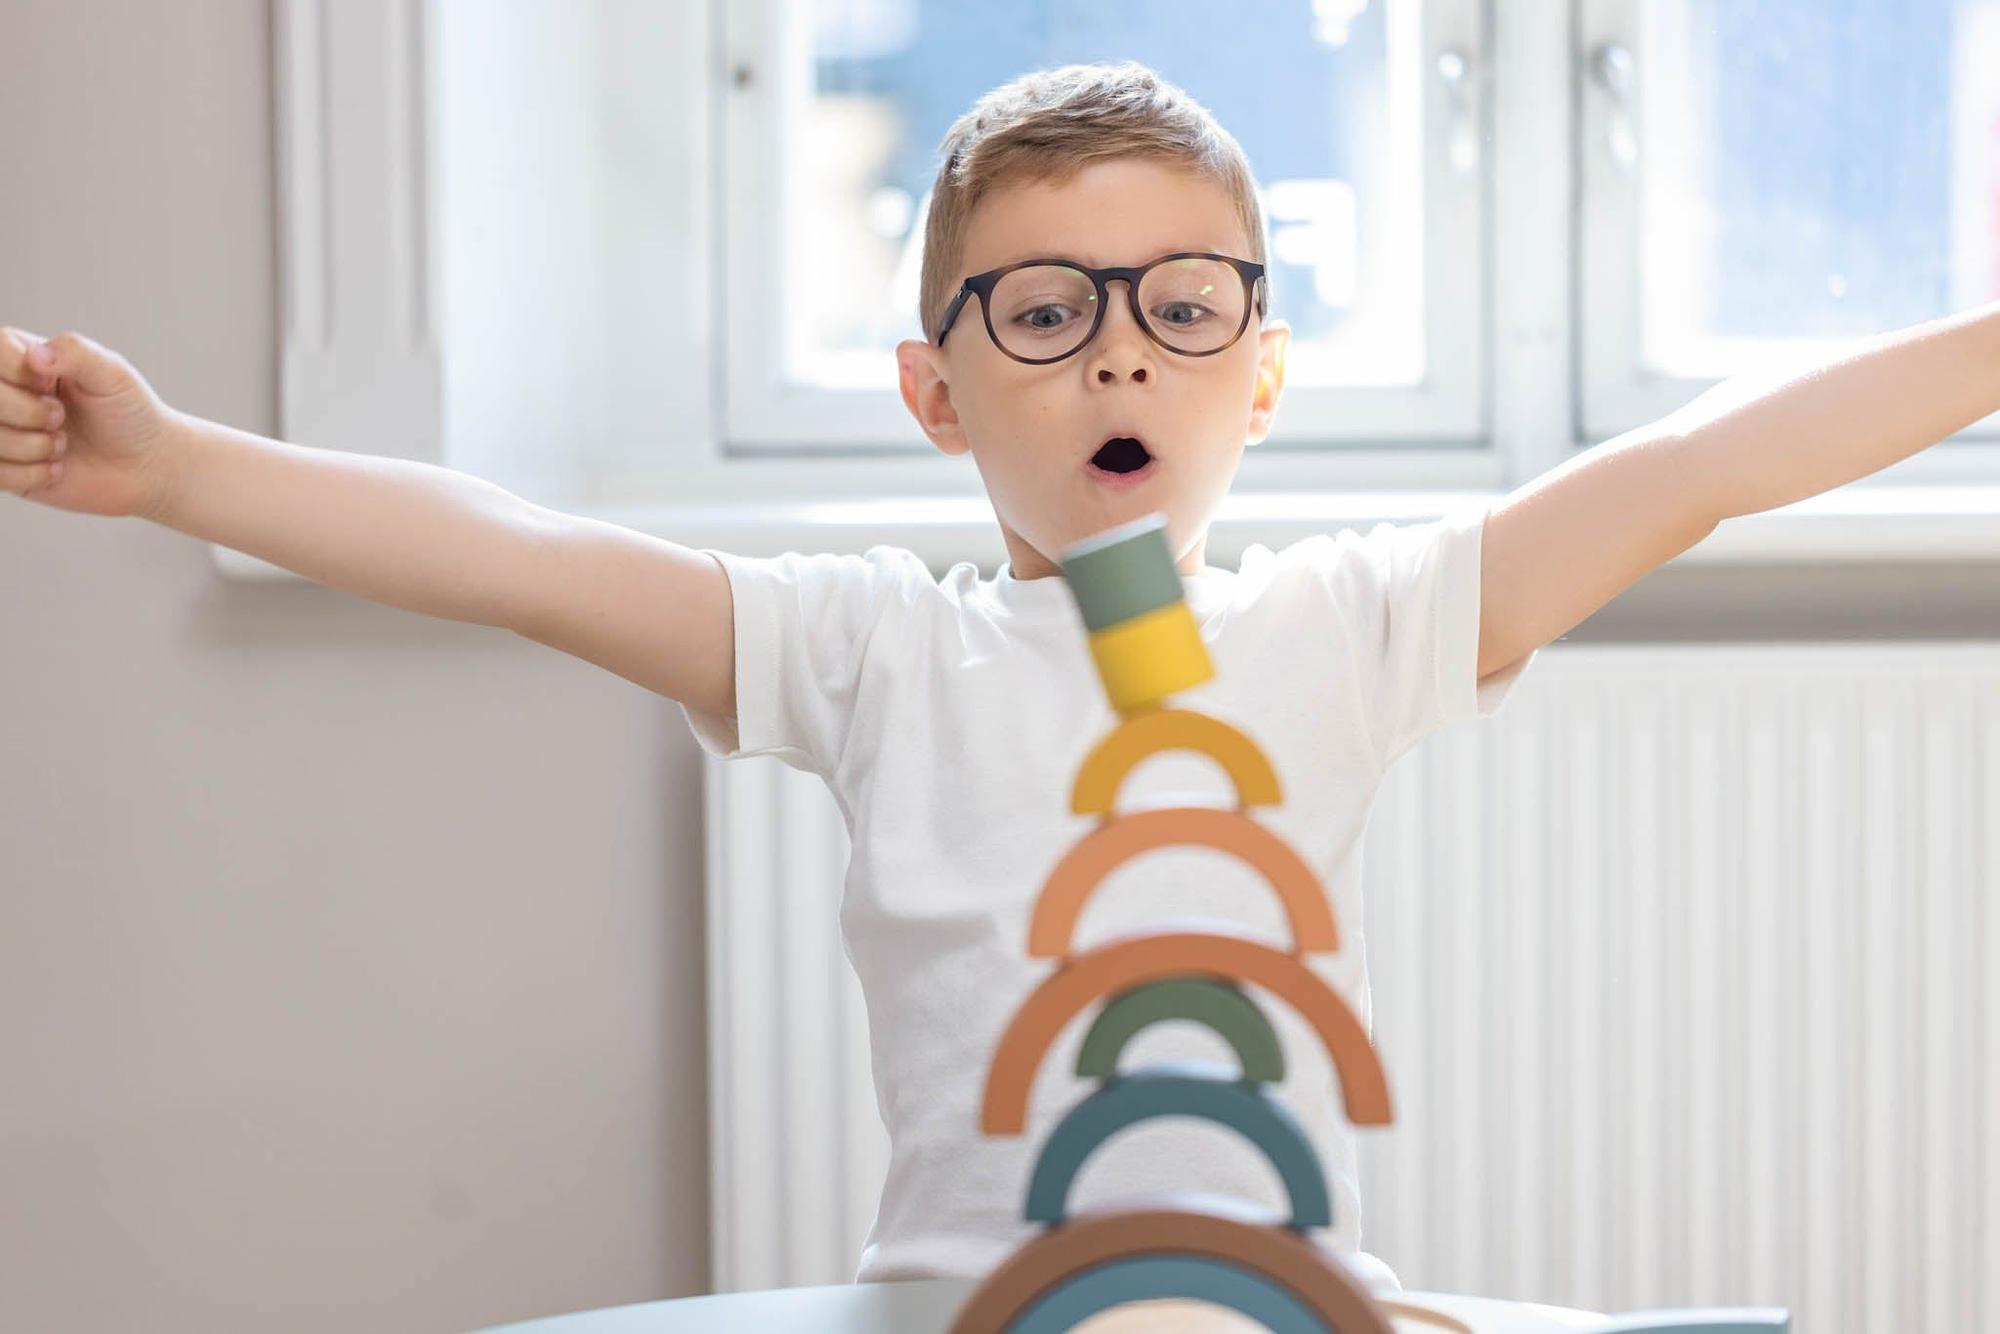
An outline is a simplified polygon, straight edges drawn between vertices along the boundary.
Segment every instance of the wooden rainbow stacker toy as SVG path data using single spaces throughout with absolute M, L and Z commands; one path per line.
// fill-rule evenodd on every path
M 1061 567 L 1087 630 L 1091 654 L 1119 723 L 1087 754 L 1071 789 L 1070 810 L 1100 821 L 1056 863 L 1034 905 L 1026 948 L 1055 967 L 1020 1006 L 1000 1037 L 987 1073 L 980 1128 L 988 1136 L 1024 1133 L 1033 1082 L 1047 1052 L 1069 1022 L 1097 1006 L 1078 1055 L 1077 1074 L 1101 1082 L 1064 1115 L 1043 1143 L 1026 1189 L 1025 1218 L 1045 1226 L 972 1289 L 950 1327 L 953 1334 L 1046 1334 L 1133 1302 L 1175 1300 L 1225 1307 L 1283 1334 L 1390 1334 L 1415 1328 L 1502 1334 L 1502 1324 L 1468 1322 L 1431 1294 L 1372 1295 L 1338 1254 L 1311 1234 L 1334 1223 L 1326 1178 L 1309 1136 L 1274 1093 L 1287 1057 L 1250 984 L 1293 1007 L 1319 1037 L 1340 1078 L 1345 1112 L 1355 1125 L 1387 1125 L 1393 1112 L 1383 1066 L 1358 1017 L 1302 956 L 1341 947 L 1328 896 L 1308 863 L 1251 812 L 1283 801 L 1278 777 L 1262 749 L 1236 727 L 1166 700 L 1216 675 L 1165 539 L 1163 515 L 1152 514 L 1079 543 L 1062 554 Z M 1229 1197 L 1167 1193 L 1072 1213 L 1067 1197 L 1087 1157 L 1111 1136 L 1153 1117 L 1201 1118 L 1243 1135 L 1270 1159 L 1289 1196 L 1290 1216 L 1273 1217 Z M 1190 844 L 1231 854 L 1255 868 L 1277 896 L 1293 937 L 1289 951 L 1261 941 L 1223 921 L 1174 922 L 1076 950 L 1074 929 L 1090 896 L 1114 870 L 1146 850 Z M 1147 757 L 1179 748 L 1210 757 L 1235 784 L 1236 807 L 1175 806 L 1119 814 L 1118 796 L 1125 777 Z M 1760 1334 L 1790 1329 L 1786 1312 L 1766 1309 L 1655 1311 L 1586 1324 L 1538 1317 L 1525 1305 L 1504 1323 L 1505 1334 L 1562 1329 Z M 1139 1032 L 1169 1019 L 1204 1023 L 1230 1047 L 1236 1063 L 1173 1062 L 1120 1071 L 1120 1056 Z

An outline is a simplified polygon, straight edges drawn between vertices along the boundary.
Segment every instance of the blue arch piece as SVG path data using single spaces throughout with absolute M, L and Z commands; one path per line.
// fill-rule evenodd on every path
M 1295 1295 L 1263 1274 L 1209 1257 L 1175 1252 L 1158 1252 L 1133 1257 L 1087 1269 L 1047 1290 L 1008 1325 L 1008 1334 L 1060 1334 L 1103 1310 L 1131 1302 L 1165 1298 L 1193 1299 L 1216 1303 L 1263 1323 L 1277 1334 L 1326 1334 L 1325 1326 Z
M 1084 1161 L 1105 1139 L 1138 1122 L 1162 1116 L 1192 1116 L 1235 1129 L 1262 1149 L 1278 1173 L 1291 1199 L 1293 1229 L 1331 1227 L 1331 1205 L 1321 1165 L 1300 1123 L 1263 1085 L 1240 1081 L 1229 1068 L 1209 1062 L 1158 1062 L 1110 1080 L 1070 1109 L 1045 1140 L 1030 1182 L 1025 1213 L 1026 1220 L 1054 1224 L 1065 1219 L 1068 1193 Z

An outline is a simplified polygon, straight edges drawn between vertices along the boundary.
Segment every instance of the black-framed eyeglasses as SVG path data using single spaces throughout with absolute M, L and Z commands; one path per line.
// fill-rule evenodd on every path
M 1095 268 L 1056 258 L 1023 260 L 966 278 L 941 320 L 936 342 L 940 346 L 967 300 L 977 294 L 990 338 L 1003 353 L 1026 364 L 1046 364 L 1068 357 L 1090 342 L 1102 324 L 1109 297 L 1108 282 L 1123 279 L 1135 322 L 1160 346 L 1185 356 L 1211 356 L 1231 346 L 1247 327 L 1253 304 L 1261 317 L 1268 288 L 1264 264 L 1209 252 L 1179 252 L 1159 257 L 1142 266 Z

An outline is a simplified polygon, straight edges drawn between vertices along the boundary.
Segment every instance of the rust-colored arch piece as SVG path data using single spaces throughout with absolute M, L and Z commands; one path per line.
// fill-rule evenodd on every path
M 1186 921 L 1113 939 L 1066 960 L 1039 984 L 1015 1013 L 999 1041 L 990 1064 L 982 1102 L 981 1129 L 986 1135 L 1017 1134 L 1024 1129 L 1031 1088 L 1044 1056 L 1067 1023 L 1094 1002 L 1134 986 L 1175 975 L 1192 974 L 1259 985 L 1289 1003 L 1314 1028 L 1340 1077 L 1346 1114 L 1353 1124 L 1386 1124 L 1393 1119 L 1384 1071 L 1361 1023 L 1341 996 L 1295 954 L 1285 953 L 1222 921 Z
M 1176 846 L 1203 846 L 1234 855 L 1256 868 L 1277 895 L 1289 921 L 1295 953 L 1338 950 L 1338 934 L 1327 895 L 1314 871 L 1287 842 L 1250 816 L 1236 810 L 1203 806 L 1173 806 L 1146 810 L 1112 819 L 1078 841 L 1060 860 L 1043 885 L 1032 916 L 1028 949 L 1029 956 L 1059 958 L 1069 953 L 1078 917 L 1097 886 L 1122 864 L 1151 849 Z
M 998 1266 L 971 1293 L 950 1326 L 950 1334 L 1000 1334 L 1041 1295 L 1078 1274 L 1123 1258 L 1160 1252 L 1190 1254 L 1232 1263 L 1268 1279 L 1296 1297 L 1337 1334 L 1394 1334 L 1392 1321 L 1334 1252 L 1303 1232 L 1254 1219 L 1248 1206 L 1229 1197 L 1185 1194 L 1146 1197 L 1082 1211 L 1024 1244 Z

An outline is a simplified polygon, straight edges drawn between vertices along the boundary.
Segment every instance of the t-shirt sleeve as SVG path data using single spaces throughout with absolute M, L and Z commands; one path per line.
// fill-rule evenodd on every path
M 733 719 L 680 703 L 701 748 L 723 760 L 769 754 L 796 768 L 830 778 L 844 751 L 871 652 L 880 652 L 914 579 L 929 576 L 915 553 L 879 545 L 862 555 L 788 552 L 774 557 L 750 557 L 702 547 L 721 564 L 729 580 L 733 601 L 736 715 Z
M 1365 718 L 1384 768 L 1433 731 L 1452 723 L 1493 716 L 1536 655 L 1536 649 L 1479 682 L 1477 668 L 1480 622 L 1481 550 L 1487 506 L 1476 503 L 1421 524 L 1378 523 L 1365 534 L 1346 529 L 1336 537 L 1327 570 L 1348 636 L 1351 662 Z

